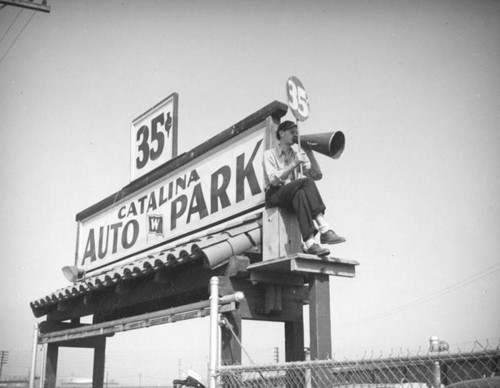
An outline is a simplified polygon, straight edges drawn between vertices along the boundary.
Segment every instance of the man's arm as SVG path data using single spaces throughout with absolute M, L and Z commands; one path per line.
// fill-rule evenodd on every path
M 267 150 L 264 154 L 264 169 L 268 179 L 272 186 L 278 186 L 282 185 L 294 169 L 301 163 L 299 160 L 295 160 L 294 163 L 284 167 L 283 169 L 279 169 L 276 158 L 274 154 L 273 150 Z
M 315 157 L 314 152 L 308 149 L 305 148 L 301 150 L 303 150 L 309 160 L 309 163 L 304 163 L 304 174 L 310 177 L 315 180 L 319 180 L 322 179 L 322 172 L 318 162 L 317 161 Z

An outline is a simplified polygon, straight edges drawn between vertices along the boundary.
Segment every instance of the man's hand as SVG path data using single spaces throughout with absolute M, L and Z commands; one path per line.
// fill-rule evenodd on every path
M 296 164 L 299 165 L 301 165 L 302 163 L 304 169 L 309 169 L 311 168 L 311 164 L 305 152 L 301 150 L 297 152 L 297 160 Z

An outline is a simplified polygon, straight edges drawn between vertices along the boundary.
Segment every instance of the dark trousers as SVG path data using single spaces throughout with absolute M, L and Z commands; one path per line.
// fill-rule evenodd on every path
M 313 221 L 319 214 L 324 213 L 326 208 L 323 202 L 314 180 L 308 177 L 295 180 L 283 186 L 272 186 L 267 189 L 265 198 L 267 207 L 279 207 L 295 213 L 298 219 L 300 229 L 304 241 L 318 232 Z

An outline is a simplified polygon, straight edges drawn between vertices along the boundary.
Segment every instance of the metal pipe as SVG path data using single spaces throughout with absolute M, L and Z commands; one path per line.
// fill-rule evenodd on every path
M 208 375 L 209 383 L 209 388 L 217 388 L 217 379 L 218 355 L 218 351 L 219 343 L 218 339 L 219 327 L 219 314 L 218 310 L 219 298 L 219 278 L 214 276 L 210 281 L 210 327 L 209 350 L 209 377 Z
M 440 362 L 438 361 L 434 361 L 433 364 L 433 384 L 432 384 L 434 388 L 440 388 L 441 386 L 441 375 Z
M 38 326 L 37 322 L 34 326 L 33 343 L 32 359 L 30 373 L 29 384 L 29 388 L 35 388 L 35 374 L 36 362 L 38 343 Z
M 47 353 L 47 345 L 45 344 L 43 345 L 42 346 L 42 356 L 40 368 L 40 375 L 39 386 L 40 388 L 44 388 L 45 376 L 46 361 Z

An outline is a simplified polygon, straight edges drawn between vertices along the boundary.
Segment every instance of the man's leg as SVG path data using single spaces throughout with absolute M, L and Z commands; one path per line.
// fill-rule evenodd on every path
M 306 195 L 312 217 L 318 223 L 319 231 L 321 235 L 320 242 L 323 244 L 335 244 L 345 242 L 345 238 L 337 235 L 329 226 L 324 217 L 324 212 L 326 208 L 314 180 L 307 177 L 301 189 Z
M 326 208 L 324 204 L 321 196 L 315 182 L 312 178 L 305 178 L 302 185 L 301 190 L 305 193 L 309 206 L 311 214 L 311 219 L 316 219 L 320 214 L 324 214 Z
M 313 237 L 316 235 L 317 231 L 313 221 L 312 211 L 311 207 L 310 202 L 305 191 L 299 188 L 295 194 L 292 200 L 293 209 L 298 218 L 300 228 L 302 236 L 305 242 L 307 240 L 312 236 Z
M 306 247 L 306 253 L 322 256 L 328 255 L 331 251 L 315 243 L 314 237 L 317 232 L 314 224 L 310 204 L 306 192 L 299 188 L 292 200 L 293 208 L 297 216 L 304 243 Z

